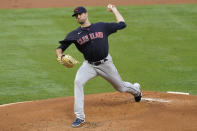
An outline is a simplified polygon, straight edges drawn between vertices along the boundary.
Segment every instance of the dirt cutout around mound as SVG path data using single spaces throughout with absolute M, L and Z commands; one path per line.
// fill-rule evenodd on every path
M 183 95 L 179 95 L 163 93 L 153 92 L 143 92 L 143 100 L 139 103 L 134 102 L 133 96 L 127 93 L 113 92 L 115 93 L 109 93 L 89 95 L 85 95 L 85 102 L 86 124 L 79 128 L 75 129 L 71 127 L 71 124 L 75 118 L 73 114 L 73 97 L 53 99 L 22 103 L 10 105 L 2 106 L 0 108 L 0 130 L 3 131 L 70 131 L 74 130 L 87 131 L 91 130 L 92 131 L 197 131 L 197 96 Z
M 79 131 L 151 131 L 197 131 L 197 96 L 183 95 L 179 95 L 155 92 L 143 92 L 143 98 L 140 103 L 136 103 L 130 94 L 114 92 L 116 93 L 108 93 L 92 95 L 85 95 L 85 102 L 86 124 L 80 128 L 75 129 L 71 127 L 71 124 L 75 118 L 73 111 L 73 97 L 62 98 L 20 103 L 8 105 L 0 105 L 0 131 L 70 131 L 74 130 Z M 109 3 L 117 5 L 129 5 L 152 4 L 174 4 L 193 3 L 197 3 L 197 0 L 99 0 L 97 1 L 91 0 L 23 0 L 0 0 L 0 9 L 15 8 L 42 8 L 79 6 L 77 5 L 90 6 L 105 6 Z
M 45 8 L 64 7 L 74 7 L 83 5 L 84 6 L 105 6 L 110 3 L 112 4 L 119 5 L 135 5 L 154 4 L 176 4 L 193 3 L 197 3 L 197 0 L 1 0 L 0 3 L 0 8 Z

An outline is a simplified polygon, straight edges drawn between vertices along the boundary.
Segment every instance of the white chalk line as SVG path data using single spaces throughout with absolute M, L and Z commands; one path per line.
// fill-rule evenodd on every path
M 172 101 L 173 100 L 167 100 L 155 98 L 142 98 L 142 100 L 151 102 L 155 102 L 168 103 Z
M 0 107 L 3 107 L 13 105 L 24 103 L 34 102 L 32 101 L 26 101 L 24 102 L 19 102 L 6 104 L 0 105 Z
M 166 92 L 168 93 L 175 94 L 188 95 L 189 95 L 189 93 L 181 92 L 168 91 Z

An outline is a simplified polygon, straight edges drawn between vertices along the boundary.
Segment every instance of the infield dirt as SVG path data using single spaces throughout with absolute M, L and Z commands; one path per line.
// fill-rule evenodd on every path
M 16 104 L 4 106 L 0 106 L 0 130 L 3 131 L 66 131 L 77 130 L 84 131 L 88 130 L 95 131 L 159 131 L 197 131 L 197 125 L 196 123 L 197 119 L 197 96 L 181 95 L 169 94 L 165 93 L 153 92 L 143 92 L 143 100 L 139 103 L 134 102 L 133 98 L 130 94 L 124 93 L 115 92 L 113 93 L 109 93 L 89 95 L 85 95 L 85 102 L 86 124 L 80 128 L 74 129 L 70 126 L 75 117 L 73 114 L 73 97 L 62 98 L 37 101 Z
M 44 8 L 63 7 L 75 7 L 80 5 L 87 6 L 105 6 L 110 3 L 112 4 L 119 5 L 136 5 L 155 4 L 176 4 L 193 3 L 197 3 L 197 0 L 1 0 L 0 3 L 0 8 Z
M 73 111 L 73 97 L 60 98 L 21 103 L 8 105 L 0 105 L 0 131 L 69 131 L 74 130 L 87 131 L 91 130 L 92 131 L 197 131 L 197 96 L 185 95 L 179 95 L 155 92 L 143 91 L 143 99 L 140 103 L 136 103 L 130 94 L 116 92 L 112 93 L 94 94 L 85 96 L 85 102 L 86 124 L 80 128 L 74 129 L 70 126 L 75 118 Z M 106 6 L 109 2 L 116 5 L 128 5 L 151 4 L 174 4 L 193 3 L 197 3 L 197 0 L 120 0 L 109 0 L 111 1 L 103 0 L 94 1 L 92 0 L 41 0 L 0 0 L 0 8 L 37 8 L 60 7 L 66 7 L 82 5 L 87 6 Z

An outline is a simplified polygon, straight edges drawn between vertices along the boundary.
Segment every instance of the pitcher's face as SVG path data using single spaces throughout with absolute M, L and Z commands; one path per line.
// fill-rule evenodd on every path
M 80 13 L 82 14 L 78 14 L 75 16 L 78 23 L 82 25 L 83 24 L 87 21 L 88 17 L 88 13 Z

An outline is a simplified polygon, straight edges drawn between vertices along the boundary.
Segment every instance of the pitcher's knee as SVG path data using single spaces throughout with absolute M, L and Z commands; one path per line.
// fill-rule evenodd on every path
M 76 80 L 74 82 L 75 86 L 80 87 L 84 85 L 85 84 L 82 80 L 78 79 L 74 79 Z

